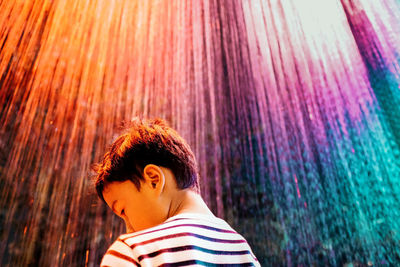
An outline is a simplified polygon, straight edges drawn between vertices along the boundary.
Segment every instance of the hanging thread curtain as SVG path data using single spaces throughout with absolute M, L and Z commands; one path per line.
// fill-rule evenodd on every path
M 225 219 L 246 238 L 263 266 L 332 265 L 392 266 L 400 263 L 400 37 L 400 3 L 394 0 L 371 1 L 365 0 L 286 1 L 274 0 L 232 1 L 203 0 L 199 1 L 124 1 L 33 0 L 0 2 L 0 222 L 1 228 L 0 265 L 79 266 L 96 266 L 107 248 L 123 230 L 122 224 L 96 197 L 89 178 L 91 164 L 98 161 L 122 124 L 136 116 L 165 118 L 189 142 L 199 162 L 202 195 L 215 214 Z

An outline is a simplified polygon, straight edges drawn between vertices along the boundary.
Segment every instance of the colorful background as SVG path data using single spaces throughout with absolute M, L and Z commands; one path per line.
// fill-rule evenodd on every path
M 123 223 L 98 200 L 89 178 L 91 164 L 99 160 L 123 124 L 136 116 L 165 118 L 190 144 L 199 162 L 203 196 L 215 214 L 225 219 L 247 239 L 263 266 L 400 266 L 400 2 L 396 0 L 241 0 L 150 1 L 100 0 L 29 0 L 0 2 L 0 266 L 97 266 L 104 252 L 124 229 Z

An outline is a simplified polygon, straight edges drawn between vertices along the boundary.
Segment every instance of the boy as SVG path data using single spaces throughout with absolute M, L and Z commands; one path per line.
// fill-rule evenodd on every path
M 136 119 L 126 133 L 118 137 L 104 157 L 103 161 L 95 166 L 96 174 L 96 189 L 99 196 L 113 211 L 125 221 L 127 234 L 121 235 L 110 247 L 102 259 L 101 266 L 260 266 L 245 239 L 231 228 L 225 221 L 214 216 L 200 196 L 199 191 L 197 165 L 194 155 L 187 143 L 171 128 L 161 119 L 148 120 Z

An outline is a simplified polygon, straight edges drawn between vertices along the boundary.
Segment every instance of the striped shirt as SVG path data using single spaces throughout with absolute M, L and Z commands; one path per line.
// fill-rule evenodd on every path
M 184 214 L 179 214 L 170 218 L 160 225 L 144 230 L 133 233 L 121 235 L 110 247 L 104 256 L 101 263 L 101 267 L 112 266 L 130 267 L 137 266 L 238 266 L 260 266 L 250 247 L 244 238 L 230 227 L 228 223 L 221 219 L 214 216 L 199 214 L 186 213 Z

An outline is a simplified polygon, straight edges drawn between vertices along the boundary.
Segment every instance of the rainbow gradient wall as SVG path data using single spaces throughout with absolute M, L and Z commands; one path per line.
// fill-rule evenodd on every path
M 122 222 L 97 199 L 90 178 L 90 165 L 99 160 L 123 123 L 137 116 L 165 118 L 189 142 L 199 162 L 203 197 L 216 215 L 225 219 L 247 239 L 263 266 L 400 266 L 400 2 L 396 0 L 219 0 L 170 1 L 78 0 L 0 1 L 0 266 L 98 266 L 104 252 L 124 229 Z

